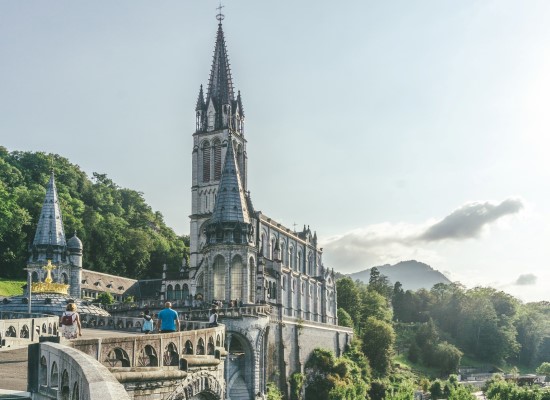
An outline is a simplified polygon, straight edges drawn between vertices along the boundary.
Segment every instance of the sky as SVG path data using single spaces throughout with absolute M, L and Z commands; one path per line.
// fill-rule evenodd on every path
M 325 265 L 346 273 L 414 258 L 469 286 L 490 285 L 527 301 L 550 300 L 550 162 L 548 157 L 550 118 L 550 1 L 497 0 L 291 1 L 225 0 L 223 27 L 235 85 L 242 94 L 246 118 L 249 186 L 255 208 L 291 228 L 309 225 L 320 237 Z M 11 151 L 45 151 L 64 156 L 88 173 L 105 173 L 120 186 L 142 191 L 147 202 L 181 235 L 189 232 L 192 136 L 195 126 L 194 108 L 200 84 L 207 84 L 215 42 L 217 1 L 75 0 L 0 1 L 0 144 Z

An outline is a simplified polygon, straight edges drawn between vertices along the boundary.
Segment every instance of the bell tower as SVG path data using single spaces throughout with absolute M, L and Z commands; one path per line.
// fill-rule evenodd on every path
M 228 142 L 232 141 L 234 155 L 243 192 L 246 193 L 247 183 L 247 166 L 246 143 L 244 135 L 244 114 L 240 92 L 235 93 L 222 23 L 224 16 L 220 12 L 217 16 L 218 24 L 215 46 L 206 95 L 201 84 L 195 110 L 196 114 L 196 127 L 193 136 L 192 169 L 192 185 L 191 189 L 192 203 L 192 212 L 190 218 L 190 268 L 198 267 L 202 258 L 200 254 L 202 248 L 206 243 L 206 234 L 203 228 L 204 223 L 212 217 L 220 185 L 225 158 L 228 151 Z

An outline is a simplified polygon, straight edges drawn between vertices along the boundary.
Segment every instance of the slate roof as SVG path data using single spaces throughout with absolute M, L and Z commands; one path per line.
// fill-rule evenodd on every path
M 68 302 L 74 302 L 77 306 L 77 312 L 90 315 L 107 316 L 111 315 L 107 311 L 87 301 L 80 299 L 73 299 L 67 296 L 55 294 L 46 294 L 39 293 L 31 295 L 31 312 L 36 313 L 54 315 L 61 315 L 66 309 Z M 20 295 L 7 298 L 0 302 L 0 311 L 19 312 L 25 313 L 28 312 L 27 295 Z
M 224 164 L 213 211 L 212 216 L 210 220 L 210 224 L 229 222 L 250 223 L 250 218 L 247 206 L 245 195 L 241 181 L 237 163 L 235 157 L 231 135 L 228 136 L 228 147 L 225 158 Z
M 112 293 L 118 295 L 124 295 L 130 288 L 136 284 L 137 280 L 103 273 L 84 269 L 83 268 L 82 273 L 81 289 Z
M 66 241 L 62 219 L 55 182 L 54 174 L 52 171 L 47 188 L 46 194 L 40 215 L 33 243 L 34 246 L 46 245 L 59 246 L 66 246 Z
M 215 104 L 229 104 L 236 99 L 234 99 L 234 91 L 229 62 L 222 25 L 222 23 L 218 24 L 218 28 L 212 66 L 208 86 L 208 92 L 206 101 L 206 105 L 212 97 L 215 101 Z

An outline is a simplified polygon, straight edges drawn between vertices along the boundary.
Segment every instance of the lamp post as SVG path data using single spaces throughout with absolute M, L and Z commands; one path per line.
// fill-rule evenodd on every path
M 24 268 L 27 272 L 27 284 L 28 304 L 28 313 L 31 314 L 32 306 L 31 304 L 32 300 L 32 269 L 28 268 Z

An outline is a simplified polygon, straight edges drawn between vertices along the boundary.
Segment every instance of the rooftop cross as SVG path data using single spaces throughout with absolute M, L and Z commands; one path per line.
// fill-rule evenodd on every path
M 225 18 L 224 14 L 221 13 L 223 7 L 225 7 L 221 4 L 221 0 L 220 1 L 219 5 L 216 9 L 218 10 L 218 15 L 217 13 L 216 18 L 219 22 L 221 25 L 221 21 Z

